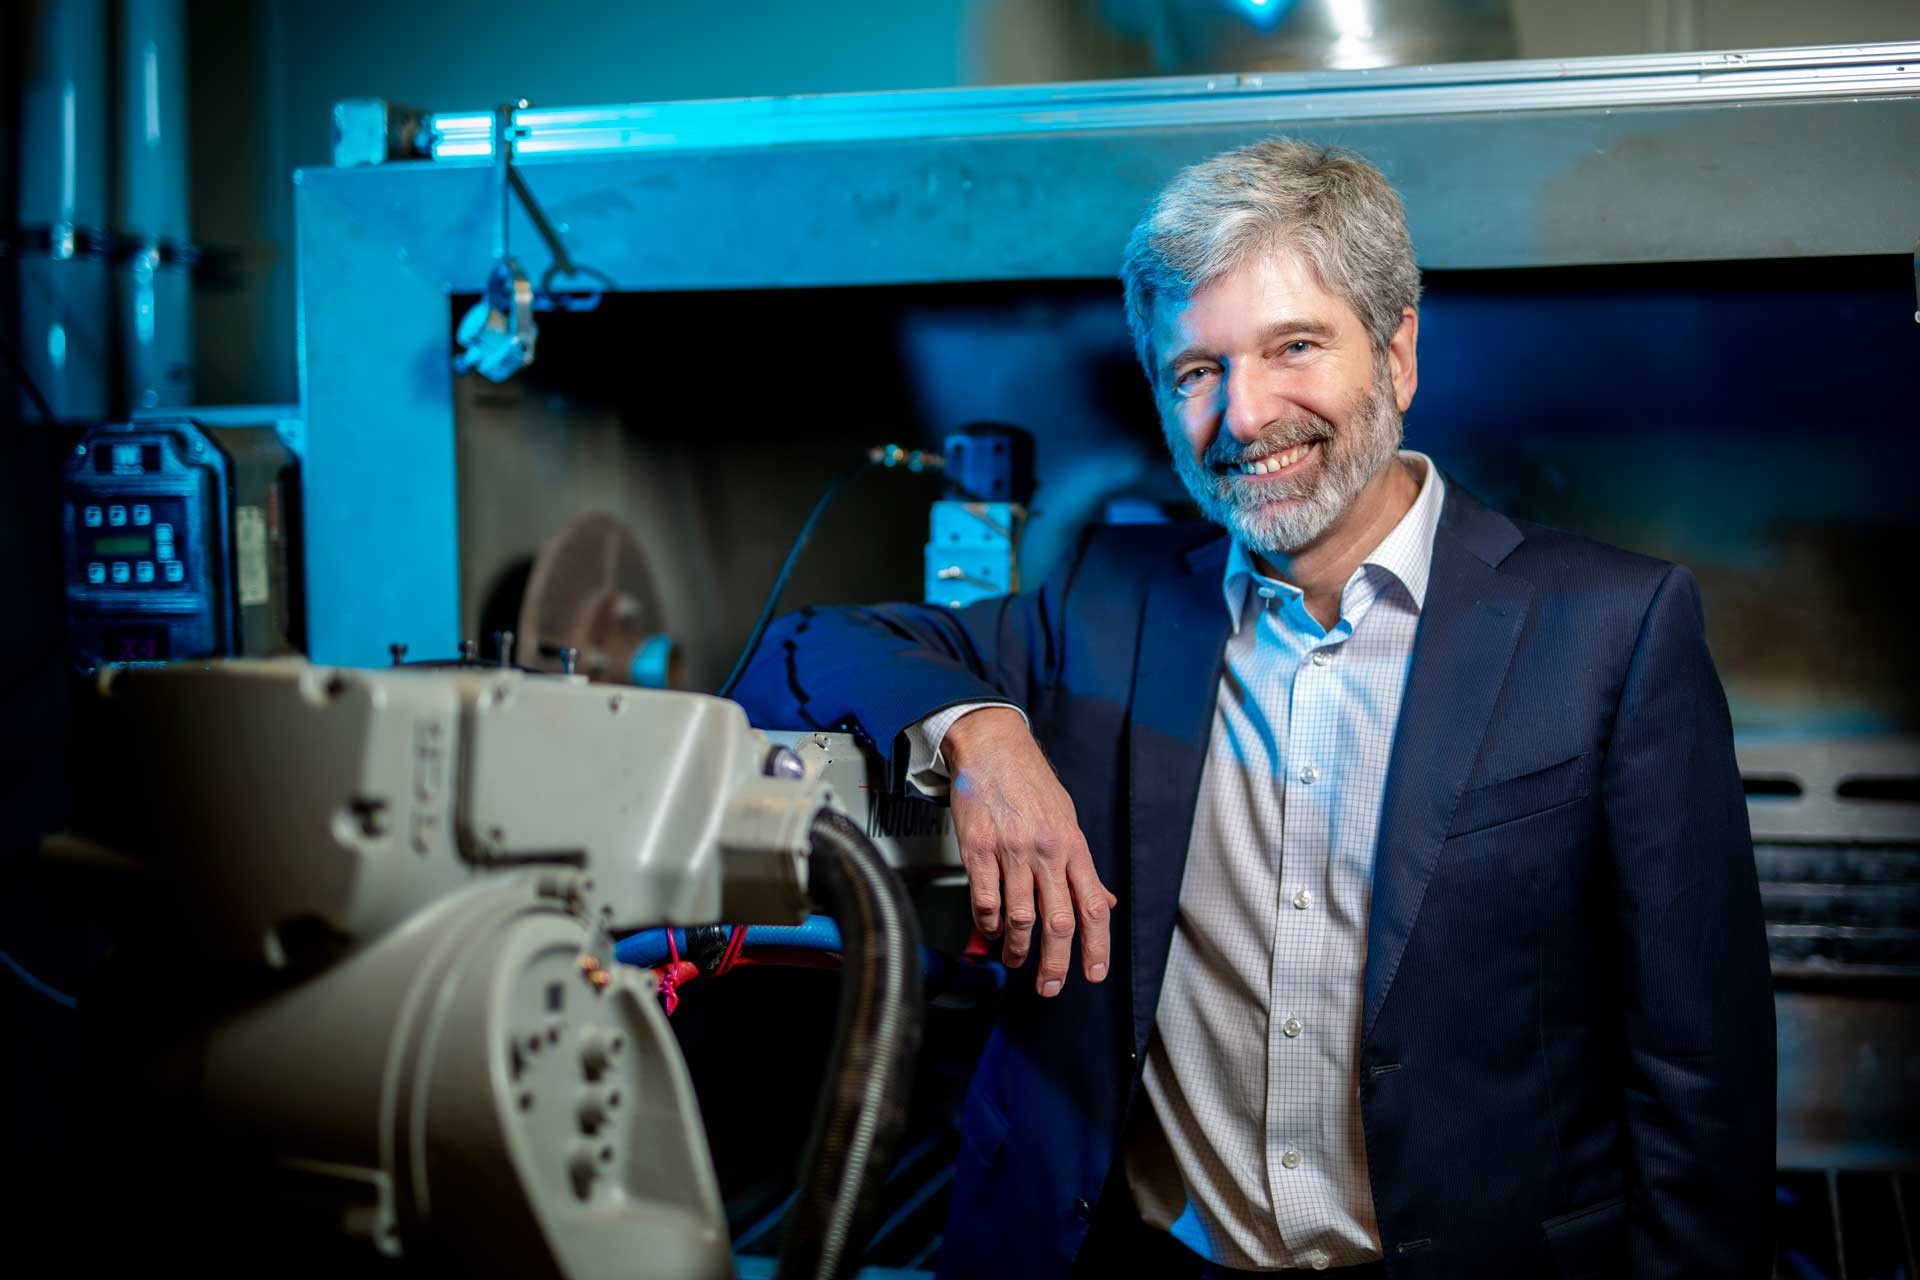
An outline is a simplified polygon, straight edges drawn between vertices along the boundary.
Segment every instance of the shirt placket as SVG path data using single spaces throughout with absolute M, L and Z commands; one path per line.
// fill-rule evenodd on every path
M 1316 1180 L 1313 1136 L 1324 1129 L 1322 1090 L 1317 1085 L 1311 1034 L 1321 1002 L 1316 995 L 1318 960 L 1326 948 L 1326 913 L 1317 909 L 1327 891 L 1329 825 L 1323 735 L 1327 692 L 1310 655 L 1321 645 L 1298 600 L 1291 598 L 1262 621 L 1271 628 L 1280 705 L 1288 707 L 1282 759 L 1278 762 L 1283 801 L 1282 850 L 1276 893 L 1274 955 L 1267 1022 L 1270 1090 L 1265 1154 L 1276 1228 L 1289 1255 L 1315 1230 Z

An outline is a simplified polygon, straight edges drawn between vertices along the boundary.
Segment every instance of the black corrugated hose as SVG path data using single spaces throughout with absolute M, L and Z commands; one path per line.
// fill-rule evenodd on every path
M 783 1244 L 779 1272 L 780 1280 L 840 1280 L 855 1274 L 905 1122 L 924 1009 L 918 924 L 902 881 L 858 827 L 839 813 L 823 811 L 811 823 L 810 893 L 817 905 L 838 922 L 843 944 L 842 982 L 835 1045 L 802 1166 L 802 1183 Z

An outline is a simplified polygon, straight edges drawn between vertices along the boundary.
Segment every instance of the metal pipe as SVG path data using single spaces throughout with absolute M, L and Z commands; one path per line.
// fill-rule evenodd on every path
M 496 212 L 493 251 L 495 263 L 504 261 L 509 257 L 510 245 L 509 225 L 512 199 L 511 166 L 512 151 L 509 136 L 515 104 L 503 104 L 494 109 L 492 123 L 492 149 Z
M 126 275 L 114 283 L 120 315 L 121 349 L 128 403 L 136 410 L 192 403 L 191 272 L 160 269 L 159 243 L 190 244 L 185 89 L 184 9 L 181 0 L 120 0 L 121 30 L 119 65 L 119 183 L 114 226 L 143 242 Z
M 104 261 L 75 255 L 75 229 L 109 223 L 108 44 L 111 30 L 105 0 L 44 0 L 28 23 L 22 107 L 18 225 L 53 227 L 51 253 L 24 257 L 19 261 L 22 359 L 29 378 L 61 420 L 102 419 L 119 408 L 112 393 L 114 337 L 110 323 L 110 268 Z

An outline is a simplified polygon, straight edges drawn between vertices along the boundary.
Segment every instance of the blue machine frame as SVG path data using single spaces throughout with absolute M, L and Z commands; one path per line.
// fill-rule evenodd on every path
M 578 261 L 630 292 L 1111 277 L 1129 227 L 1152 192 L 1181 165 L 1279 130 L 1364 151 L 1403 192 L 1423 267 L 1449 269 L 1908 253 L 1920 228 L 1920 171 L 1898 160 L 1920 153 L 1920 43 L 1085 84 L 515 112 L 515 161 Z M 424 655 L 451 650 L 460 630 L 451 295 L 479 293 L 492 262 L 496 207 L 487 115 L 433 116 L 434 160 L 296 172 L 300 366 L 308 437 L 306 517 L 311 654 L 324 663 L 376 665 L 397 641 Z M 518 206 L 512 234 L 519 260 L 537 280 L 551 260 Z

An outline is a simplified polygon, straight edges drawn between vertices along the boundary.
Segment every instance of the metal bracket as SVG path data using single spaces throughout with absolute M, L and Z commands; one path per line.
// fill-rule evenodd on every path
M 516 188 L 512 166 L 512 113 L 529 105 L 523 100 L 495 108 L 493 123 L 493 163 L 497 200 L 493 263 L 482 300 L 469 310 L 458 325 L 457 338 L 464 351 L 453 360 L 456 373 L 476 371 L 494 382 L 502 382 L 533 362 L 538 329 L 533 319 L 534 289 L 531 281 L 510 254 L 511 199 Z
M 496 108 L 493 114 L 493 169 L 498 203 L 494 242 L 494 264 L 489 273 L 484 298 L 464 315 L 456 332 L 463 352 L 454 359 L 456 373 L 475 371 L 499 383 L 533 362 L 538 332 L 533 316 L 538 310 L 587 311 L 597 308 L 603 293 L 615 283 L 602 272 L 577 264 L 513 161 L 514 113 L 528 108 L 525 99 Z M 512 200 L 517 197 L 553 259 L 537 288 L 511 255 L 509 238 Z M 587 278 L 596 286 L 586 292 L 555 292 L 555 282 L 562 278 Z

